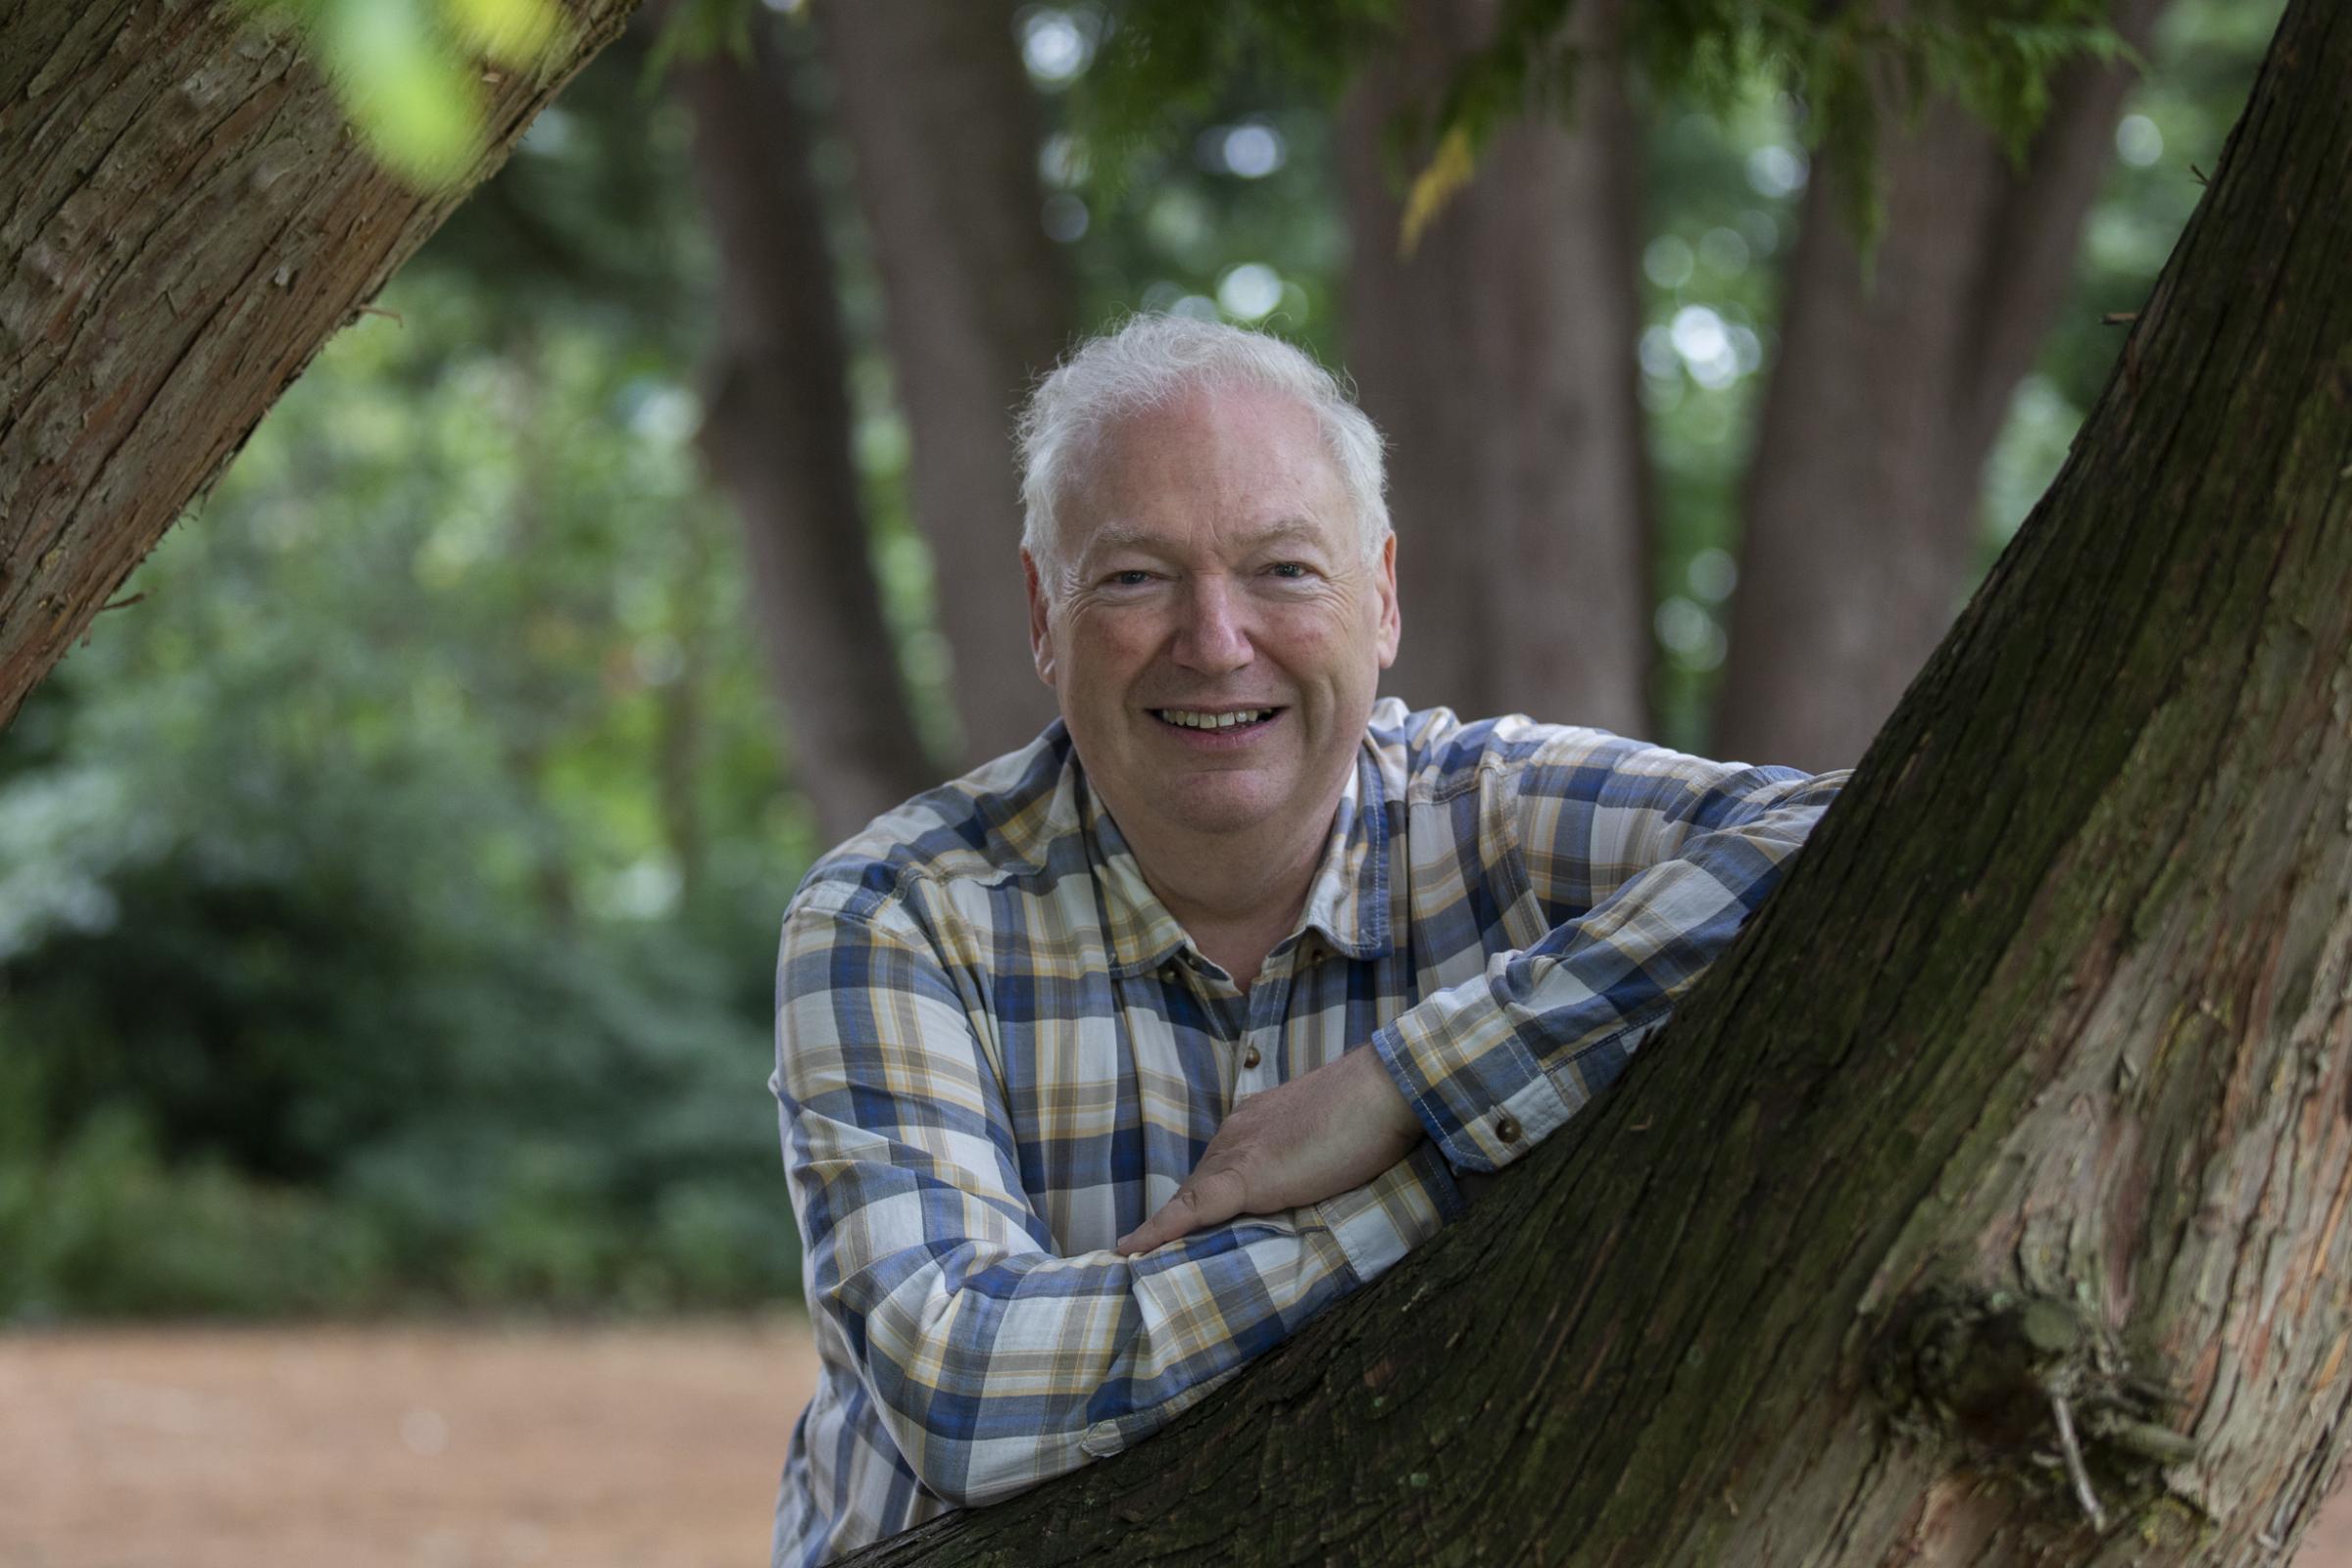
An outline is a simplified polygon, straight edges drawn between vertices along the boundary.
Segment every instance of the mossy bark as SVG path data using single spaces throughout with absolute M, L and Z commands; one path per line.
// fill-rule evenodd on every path
M 233 6 L 181 0 L 16 0 L 0 10 L 0 722 L 3 726 L 191 499 L 209 484 L 292 378 L 499 162 L 535 113 L 622 24 L 635 0 L 577 0 L 568 57 L 542 74 L 484 73 L 490 154 L 460 189 L 421 195 L 385 173 L 351 134 L 325 84 L 288 39 L 260 32 Z
M 1003 1505 L 940 1521 L 871 1550 L 859 1563 L 1052 1563 L 2252 1564 L 2283 1561 L 2352 1441 L 2352 14 L 2329 0 L 2293 0 L 2241 124 L 2066 469 L 1977 600 L 1915 684 L 1785 886 L 1613 1095 L 1499 1182 L 1478 1210 L 1154 1441 Z M 2069 1472 L 2046 1382 L 2075 1400 L 2082 1486 Z M 2111 1409 L 2077 1375 L 2093 1366 L 2131 1398 Z

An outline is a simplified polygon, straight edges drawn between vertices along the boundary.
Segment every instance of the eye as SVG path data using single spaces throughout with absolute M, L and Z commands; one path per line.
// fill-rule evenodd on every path
M 1139 568 L 1128 568 L 1108 573 L 1104 580 L 1109 586 L 1124 587 L 1133 587 L 1140 586 L 1150 581 L 1152 574 L 1147 570 Z
M 1311 574 L 1311 568 L 1303 563 L 1296 562 L 1282 562 L 1274 564 L 1268 568 L 1270 574 L 1285 580 L 1303 580 Z

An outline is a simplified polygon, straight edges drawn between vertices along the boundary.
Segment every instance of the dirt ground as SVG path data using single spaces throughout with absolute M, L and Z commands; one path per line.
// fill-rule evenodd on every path
M 776 1471 L 813 1376 L 813 1352 L 800 1321 L 623 1328 L 176 1329 L 0 1336 L 0 1568 L 733 1568 L 765 1563 Z M 2352 1489 L 2340 1489 L 2293 1568 L 2352 1568 Z
M 813 1384 L 814 1354 L 802 1322 L 611 1329 L 435 1328 L 76 1332 L 0 1338 L 0 1568 L 730 1568 L 766 1563 L 777 1475 L 792 1427 Z

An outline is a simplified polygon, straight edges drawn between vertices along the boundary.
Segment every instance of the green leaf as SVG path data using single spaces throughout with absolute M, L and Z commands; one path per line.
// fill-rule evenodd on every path
M 412 184 L 432 189 L 455 187 L 478 164 L 485 150 L 483 119 L 475 81 L 457 56 L 447 49 L 420 0 L 326 0 L 318 18 L 316 39 L 327 75 L 345 111 L 379 160 Z
M 443 13 L 453 33 L 463 44 L 490 60 L 521 70 L 532 70 L 547 60 L 565 30 L 564 15 L 548 0 L 443 0 Z

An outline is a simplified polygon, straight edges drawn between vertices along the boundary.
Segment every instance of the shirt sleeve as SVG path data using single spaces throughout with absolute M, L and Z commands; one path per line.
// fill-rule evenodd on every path
M 1430 995 L 1375 1033 L 1373 1046 L 1444 1154 L 1458 1169 L 1491 1172 L 1520 1157 L 1617 1078 L 1632 1054 L 1771 891 L 1847 775 L 1717 763 L 1590 731 L 1553 730 L 1513 767 L 1493 769 L 1471 874 L 1495 885 L 1529 884 L 1555 923 L 1534 943 L 1491 956 L 1482 974 Z
M 1216 1226 L 1131 1259 L 1108 1250 L 1063 1257 L 1021 1189 L 1013 1132 L 996 1077 L 946 969 L 914 919 L 890 909 L 864 914 L 806 906 L 787 917 L 779 965 L 776 1078 L 789 1184 L 808 1252 L 808 1307 L 836 1327 L 893 1443 L 927 1489 L 954 1504 L 985 1504 L 1119 1449 L 1167 1421 L 1444 1223 L 1433 1194 L 1452 1187 L 1430 1145 L 1369 1185 L 1311 1207 Z

